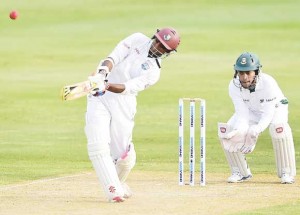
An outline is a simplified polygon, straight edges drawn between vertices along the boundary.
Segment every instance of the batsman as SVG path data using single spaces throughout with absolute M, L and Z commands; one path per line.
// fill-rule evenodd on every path
M 89 77 L 94 86 L 97 86 L 87 98 L 87 106 L 85 131 L 88 144 L 87 143 L 88 154 L 98 178 L 107 198 L 111 202 L 122 202 L 133 194 L 126 182 L 127 177 L 134 166 L 136 162 L 136 154 L 132 138 L 137 101 L 136 100 L 138 93 L 157 83 L 160 77 L 161 63 L 162 59 L 175 52 L 180 42 L 179 34 L 172 28 L 164 28 L 159 30 L 150 38 L 141 33 L 135 33 L 122 40 L 106 58 L 100 62 L 94 74 Z
M 260 62 L 258 56 L 253 53 L 245 52 L 238 57 L 234 66 L 234 76 L 229 85 L 229 95 L 233 103 L 235 111 L 233 115 L 227 123 L 218 123 L 218 135 L 231 170 L 231 175 L 228 179 L 229 183 L 243 182 L 253 177 L 246 160 L 246 155 L 254 150 L 259 136 L 265 129 L 269 128 L 269 134 L 270 134 L 275 155 L 277 174 L 280 179 L 282 184 L 290 184 L 294 183 L 296 173 L 295 152 L 293 138 L 291 129 L 288 123 L 288 102 L 274 78 L 267 74 L 262 72 Z

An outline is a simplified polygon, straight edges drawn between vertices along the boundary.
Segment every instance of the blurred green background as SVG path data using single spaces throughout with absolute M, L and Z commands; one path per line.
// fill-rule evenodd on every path
M 59 96 L 61 86 L 82 81 L 95 69 L 99 61 L 107 56 L 120 40 L 134 32 L 141 32 L 151 37 L 158 28 L 172 26 L 181 33 L 181 44 L 176 54 L 164 60 L 160 81 L 154 86 L 139 94 L 134 141 L 137 154 L 137 164 L 134 170 L 177 171 L 178 159 L 177 151 L 178 127 L 178 97 L 203 97 L 207 103 L 207 173 L 229 173 L 229 169 L 217 137 L 217 121 L 227 121 L 233 112 L 233 107 L 228 96 L 228 84 L 233 75 L 233 65 L 237 57 L 244 51 L 255 52 L 260 58 L 264 72 L 271 74 L 277 81 L 290 102 L 290 124 L 293 130 L 296 152 L 297 167 L 300 165 L 299 140 L 300 96 L 299 91 L 300 69 L 300 16 L 299 12 L 300 0 L 249 0 L 241 1 L 175 0 L 171 1 L 163 0 L 144 1 L 140 0 L 63 0 L 10 0 L 1 3 L 0 16 L 0 186 L 19 182 L 92 170 L 86 151 L 86 141 L 84 131 L 85 98 L 63 103 Z M 270 138 L 267 129 L 260 138 L 254 153 L 247 156 L 253 174 L 266 173 L 276 176 L 275 162 Z M 18 10 L 20 16 L 15 20 L 8 19 L 10 10 Z

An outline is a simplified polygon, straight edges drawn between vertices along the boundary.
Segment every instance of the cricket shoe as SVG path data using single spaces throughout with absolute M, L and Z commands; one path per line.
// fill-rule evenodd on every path
M 121 186 L 119 192 L 118 193 L 115 187 L 116 186 L 109 186 L 108 191 L 109 189 L 109 202 L 113 203 L 117 203 L 125 201 L 124 197 L 123 196 L 124 194 L 123 189 L 121 192 Z
M 289 175 L 290 174 L 284 173 L 283 172 L 281 179 L 281 184 L 293 184 L 295 182 L 294 177 Z
M 117 196 L 113 198 L 114 199 L 108 200 L 112 203 L 118 203 L 126 201 L 125 200 L 125 198 L 120 196 Z
M 233 172 L 232 174 L 227 180 L 228 183 L 237 183 L 246 181 L 252 178 L 252 174 L 250 174 L 247 176 L 240 175 L 242 174 L 239 172 Z
M 124 192 L 124 198 L 130 198 L 132 195 L 133 194 L 130 188 L 126 183 L 122 183 L 122 185 Z

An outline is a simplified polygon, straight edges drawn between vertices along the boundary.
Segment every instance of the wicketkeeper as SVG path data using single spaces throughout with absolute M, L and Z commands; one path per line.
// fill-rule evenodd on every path
M 88 143 L 88 154 L 101 184 L 109 201 L 114 202 L 121 202 L 132 195 L 128 186 L 125 182 L 131 170 L 134 166 L 136 162 L 136 154 L 132 140 L 132 135 L 134 124 L 134 117 L 136 113 L 136 97 L 140 91 L 142 91 L 155 84 L 160 79 L 161 59 L 175 52 L 180 42 L 179 34 L 172 28 L 164 28 L 157 31 L 152 38 L 150 38 L 141 33 L 135 33 L 122 40 L 108 56 L 107 58 L 101 61 L 94 75 L 88 78 L 98 86 L 88 98 L 85 130 Z
M 235 107 L 235 112 L 228 122 L 218 124 L 218 132 L 219 138 L 231 170 L 232 175 L 228 179 L 229 183 L 241 182 L 249 179 L 253 176 L 247 163 L 245 155 L 253 151 L 257 142 L 259 135 L 268 127 L 272 142 L 275 155 L 277 170 L 277 174 L 283 184 L 289 184 L 294 183 L 294 178 L 296 174 L 295 152 L 293 138 L 291 129 L 288 123 L 288 101 L 282 92 L 277 83 L 269 74 L 262 73 L 259 59 L 254 53 L 245 52 L 238 57 L 234 66 L 235 71 L 234 76 L 229 85 L 229 94 Z

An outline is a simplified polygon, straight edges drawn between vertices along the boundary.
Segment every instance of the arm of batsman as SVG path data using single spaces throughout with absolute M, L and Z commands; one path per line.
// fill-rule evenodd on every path
M 258 138 L 259 134 L 259 127 L 256 125 L 252 125 L 248 130 L 245 141 L 245 143 L 242 147 L 240 151 L 245 154 L 250 153 L 253 151 L 256 145 Z

